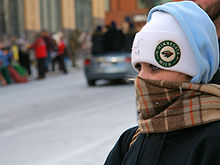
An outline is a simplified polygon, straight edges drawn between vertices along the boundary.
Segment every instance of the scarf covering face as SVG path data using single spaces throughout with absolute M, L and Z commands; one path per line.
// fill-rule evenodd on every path
M 172 131 L 194 126 L 215 121 L 220 120 L 220 85 L 212 84 L 196 84 L 181 82 L 166 81 L 154 80 L 147 80 L 137 77 L 135 81 L 136 96 L 138 115 L 138 123 L 141 133 L 158 133 Z

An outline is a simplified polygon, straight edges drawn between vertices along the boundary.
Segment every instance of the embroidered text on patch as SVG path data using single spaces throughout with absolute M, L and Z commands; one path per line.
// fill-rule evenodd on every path
M 179 47 L 175 42 L 168 40 L 167 40 L 160 42 L 157 46 L 155 52 L 155 58 L 158 63 L 159 64 L 164 67 L 171 67 L 175 65 L 179 62 L 181 56 L 181 52 Z

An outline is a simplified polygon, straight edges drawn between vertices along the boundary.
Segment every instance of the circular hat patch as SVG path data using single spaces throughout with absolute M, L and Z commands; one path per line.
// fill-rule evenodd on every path
M 179 62 L 181 54 L 181 52 L 179 47 L 175 42 L 168 40 L 167 40 L 160 42 L 157 46 L 155 52 L 155 58 L 158 64 L 159 64 L 164 67 L 171 67 L 175 65 Z

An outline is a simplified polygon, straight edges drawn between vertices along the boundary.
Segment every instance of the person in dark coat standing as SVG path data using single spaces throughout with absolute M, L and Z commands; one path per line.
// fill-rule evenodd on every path
M 28 48 L 28 44 L 29 44 L 27 40 L 23 34 L 18 40 L 17 43 L 19 51 L 19 62 L 21 65 L 22 66 L 26 69 L 29 75 L 31 75 L 31 67 L 30 54 L 27 49 Z
M 107 26 L 107 30 L 104 35 L 104 48 L 105 52 L 110 52 L 121 51 L 123 49 L 124 45 L 124 35 L 122 31 L 122 30 L 117 28 L 117 24 L 113 21 L 112 21 L 111 25 Z
M 35 56 L 37 60 L 38 75 L 37 79 L 44 79 L 45 77 L 45 60 L 47 56 L 47 51 L 46 44 L 43 38 L 43 34 L 41 32 L 38 38 L 37 36 L 37 38 L 34 43 L 30 46 L 30 49 L 33 48 L 35 53 Z
M 45 67 L 46 71 L 49 71 L 50 70 L 51 60 L 51 54 L 56 50 L 56 46 L 50 34 L 47 30 L 45 30 L 41 33 L 43 33 L 43 38 L 46 44 L 47 52 L 47 58 L 45 60 Z
M 99 27 L 98 25 L 92 35 L 92 54 L 100 54 L 105 53 L 104 50 L 104 42 L 103 44 L 104 40 L 104 33 L 102 28 L 103 27 L 99 25 Z
M 218 39 L 216 29 L 211 19 L 196 3 L 190 1 L 174 2 L 155 7 L 149 12 L 147 23 L 136 35 L 133 43 L 132 52 L 132 64 L 139 74 L 135 80 L 135 87 L 138 117 L 138 126 L 126 130 L 121 136 L 109 154 L 104 165 L 200 165 L 220 165 L 220 159 L 219 155 L 220 151 L 220 82 L 215 78 L 220 76 L 219 67 L 219 56 Z

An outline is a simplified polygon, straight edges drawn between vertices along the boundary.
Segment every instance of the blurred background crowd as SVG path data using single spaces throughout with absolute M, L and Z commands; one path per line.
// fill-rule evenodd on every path
M 14 83 L 24 83 L 36 79 L 38 80 L 45 79 L 49 73 L 57 72 L 67 74 L 69 69 L 82 67 L 82 59 L 89 54 L 97 54 L 111 51 L 126 50 L 128 53 L 131 49 L 132 41 L 136 32 L 145 24 L 148 11 L 154 6 L 160 4 L 171 1 L 181 1 L 179 0 L 116 0 L 29 0 L 0 0 L 0 83 L 0 87 Z M 105 46 L 101 46 L 103 42 Z M 220 35 L 219 29 L 217 30 Z
M 99 54 L 114 51 L 118 51 L 123 50 L 130 51 L 132 42 L 136 32 L 136 28 L 134 26 L 131 21 L 127 21 L 127 26 L 123 29 L 118 26 L 113 20 L 109 25 L 105 26 L 98 25 L 92 33 L 81 32 L 78 30 L 74 32 L 68 40 L 65 38 L 63 32 L 50 33 L 47 29 L 35 34 L 33 41 L 28 40 L 25 35 L 21 35 L 19 38 L 13 35 L 7 38 L 4 42 L 0 42 L 0 81 L 2 86 L 8 85 L 14 83 L 22 83 L 27 82 L 33 79 L 32 73 L 37 71 L 37 78 L 35 75 L 34 79 L 39 80 L 46 78 L 46 75 L 58 71 L 64 74 L 68 74 L 68 68 L 79 68 L 83 65 L 80 63 L 80 59 L 91 53 L 94 54 Z
M 63 32 L 57 32 L 53 34 L 45 30 L 37 33 L 33 41 L 28 40 L 25 35 L 21 35 L 18 39 L 16 36 L 11 36 L 2 42 L 0 42 L 0 81 L 2 86 L 8 85 L 14 83 L 22 83 L 27 82 L 34 79 L 40 80 L 46 78 L 46 74 L 50 72 L 54 72 L 57 70 L 62 72 L 67 75 L 67 66 L 72 65 L 72 62 L 68 52 L 67 45 L 69 46 L 68 42 L 63 36 Z M 38 73 L 33 76 L 33 72 L 37 72 Z

